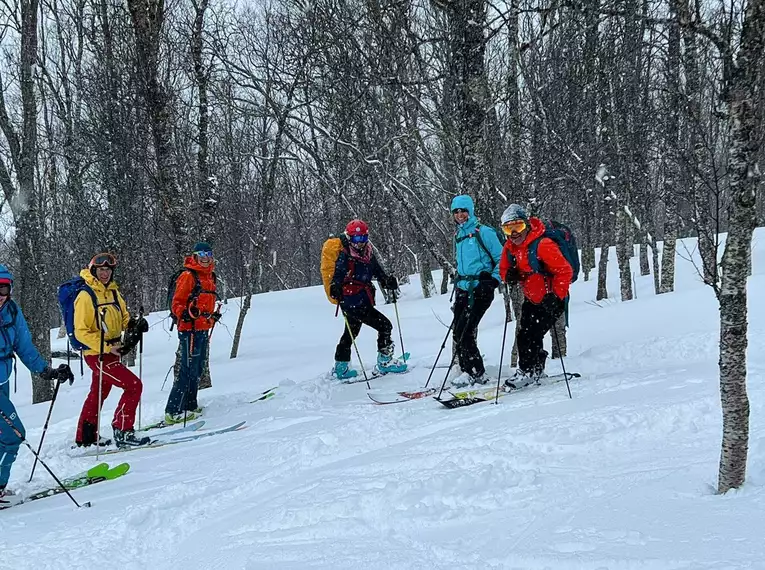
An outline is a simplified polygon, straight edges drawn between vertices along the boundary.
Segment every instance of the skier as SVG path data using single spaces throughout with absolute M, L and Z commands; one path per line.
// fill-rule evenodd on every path
M 117 262 L 115 257 L 107 252 L 92 257 L 87 269 L 83 269 L 80 274 L 89 290 L 80 291 L 74 301 L 74 334 L 78 341 L 88 348 L 83 351 L 85 361 L 93 372 L 91 386 L 80 415 L 76 436 L 77 446 L 109 445 L 110 441 L 97 434 L 98 414 L 100 407 L 114 386 L 123 389 L 123 394 L 114 413 L 112 424 L 115 444 L 119 447 L 147 445 L 151 438 L 135 436 L 134 425 L 136 411 L 142 392 L 142 384 L 139 378 L 121 363 L 122 348 L 121 335 L 126 332 L 131 321 L 124 299 L 113 277 Z M 142 330 L 148 330 L 148 323 L 142 318 L 132 322 Z M 99 392 L 102 398 L 99 404 Z M 104 342 L 101 353 L 102 338 Z
M 485 372 L 484 363 L 477 345 L 477 329 L 482 318 L 493 301 L 496 289 L 500 284 L 499 269 L 499 261 L 502 250 L 502 246 L 495 229 L 481 224 L 475 215 L 473 199 L 467 195 L 460 195 L 453 198 L 450 209 L 456 225 L 455 238 L 455 258 L 457 269 L 457 275 L 455 279 L 456 295 L 453 307 L 454 317 L 453 335 L 461 374 L 452 380 L 452 386 L 463 387 L 473 383 L 485 384 L 489 379 Z
M 11 297 L 13 286 L 13 276 L 4 265 L 0 265 L 0 355 L 0 420 L 0 506 L 9 502 L 3 500 L 3 496 L 11 494 L 6 488 L 10 475 L 11 468 L 16 458 L 22 440 L 18 434 L 25 438 L 25 429 L 10 399 L 10 377 L 13 371 L 16 354 L 31 372 L 40 374 L 43 379 L 48 381 L 55 380 L 61 382 L 75 379 L 68 365 L 62 363 L 56 371 L 48 365 L 33 344 L 32 337 L 25 319 L 19 307 Z
M 545 363 L 548 353 L 543 348 L 543 339 L 564 311 L 574 271 L 558 243 L 549 237 L 544 237 L 546 226 L 539 218 L 529 217 L 525 209 L 517 204 L 511 204 L 501 216 L 502 230 L 509 237 L 505 244 L 499 270 L 507 284 L 521 284 L 524 297 L 517 337 L 519 365 L 514 375 L 505 382 L 507 386 L 516 388 L 525 386 L 544 376 Z M 533 265 L 544 270 L 535 271 Z
M 339 247 L 329 287 L 329 298 L 340 305 L 347 321 L 343 334 L 336 348 L 333 376 L 338 379 L 348 379 L 357 376 L 357 371 L 349 368 L 353 340 L 359 333 L 363 323 L 378 331 L 378 341 L 377 370 L 381 373 L 400 373 L 406 371 L 407 367 L 406 363 L 393 357 L 394 345 L 391 337 L 392 323 L 387 317 L 375 308 L 375 289 L 371 282 L 375 278 L 382 288 L 395 291 L 398 287 L 397 279 L 393 276 L 388 276 L 377 261 L 370 243 L 367 224 L 361 220 L 355 219 L 347 224 L 344 235 L 339 240 Z M 332 255 L 326 245 L 322 253 L 323 258 Z M 350 337 L 349 327 L 354 337 Z
M 200 381 L 208 354 L 208 346 L 210 331 L 221 317 L 216 308 L 217 299 L 214 258 L 211 246 L 205 242 L 199 242 L 194 245 L 192 253 L 186 257 L 183 270 L 177 278 L 171 304 L 171 311 L 178 324 L 178 332 L 181 356 L 179 375 L 171 390 L 165 409 L 165 421 L 168 425 L 198 418 L 202 411 L 198 404 L 197 395 Z

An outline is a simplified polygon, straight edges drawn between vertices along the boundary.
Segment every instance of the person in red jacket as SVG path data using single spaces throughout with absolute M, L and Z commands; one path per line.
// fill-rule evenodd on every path
M 221 316 L 216 307 L 217 298 L 212 247 L 207 242 L 198 242 L 194 247 L 192 254 L 185 259 L 184 270 L 177 279 L 171 307 L 171 312 L 177 320 L 181 354 L 179 378 L 173 385 L 165 410 L 165 423 L 173 424 L 197 418 L 201 412 L 198 406 L 197 397 L 199 381 L 204 370 L 210 331 Z
M 514 376 L 506 381 L 506 385 L 515 388 L 521 387 L 535 381 L 544 375 L 547 353 L 543 348 L 543 339 L 564 311 L 574 270 L 556 242 L 544 235 L 546 226 L 539 218 L 529 217 L 524 208 L 512 203 L 504 212 L 501 219 L 503 232 L 508 236 L 500 261 L 500 276 L 509 284 L 520 283 L 524 297 L 517 339 L 519 366 Z M 537 264 L 530 263 L 530 248 L 536 241 Z M 534 272 L 533 265 L 542 270 Z

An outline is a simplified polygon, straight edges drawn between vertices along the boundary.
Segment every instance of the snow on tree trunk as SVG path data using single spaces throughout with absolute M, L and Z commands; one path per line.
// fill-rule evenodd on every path
M 757 161 L 760 147 L 760 143 L 756 135 L 757 119 L 755 112 L 758 80 L 762 66 L 761 58 L 765 45 L 765 0 L 751 0 L 746 7 L 740 46 L 736 62 L 725 61 L 729 75 L 728 100 L 731 139 L 728 159 L 731 205 L 729 232 L 721 264 L 722 274 L 718 296 L 720 304 L 720 383 L 723 420 L 722 448 L 719 468 L 718 493 L 724 493 L 743 484 L 745 479 L 747 462 L 750 407 L 746 389 L 747 367 L 747 287 L 748 267 L 756 216 L 756 195 L 761 176 Z

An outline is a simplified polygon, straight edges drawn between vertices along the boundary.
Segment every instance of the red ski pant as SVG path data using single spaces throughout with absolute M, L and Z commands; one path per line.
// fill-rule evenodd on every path
M 84 424 L 96 425 L 99 406 L 98 398 L 99 390 L 100 366 L 103 365 L 103 371 L 101 391 L 101 404 L 106 400 L 113 386 L 121 388 L 123 393 L 114 414 L 112 427 L 121 430 L 133 429 L 135 420 L 136 410 L 141 397 L 142 389 L 142 384 L 138 377 L 122 364 L 119 357 L 113 354 L 104 354 L 102 363 L 97 355 L 85 356 L 85 361 L 93 371 L 90 391 L 83 406 L 79 421 L 77 433 L 77 441 L 82 441 Z

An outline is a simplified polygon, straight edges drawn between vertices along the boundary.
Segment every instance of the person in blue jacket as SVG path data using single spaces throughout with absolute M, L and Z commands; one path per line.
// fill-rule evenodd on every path
M 457 273 L 455 278 L 456 296 L 453 308 L 454 312 L 453 334 L 461 375 L 452 380 L 452 386 L 460 387 L 476 383 L 484 384 L 490 379 L 486 376 L 483 360 L 477 345 L 477 329 L 482 318 L 493 301 L 496 289 L 500 283 L 499 266 L 502 250 L 502 245 L 493 227 L 482 225 L 476 217 L 472 198 L 467 195 L 459 195 L 453 199 L 450 207 L 456 227 L 455 238 L 455 258 Z
M 40 374 L 44 380 L 73 381 L 73 375 L 69 367 L 63 363 L 57 370 L 51 369 L 35 347 L 26 321 L 19 307 L 11 297 L 13 285 L 13 276 L 4 265 L 0 265 L 0 507 L 7 502 L 3 500 L 10 475 L 11 467 L 16 458 L 21 443 L 25 437 L 25 429 L 10 399 L 10 378 L 13 372 L 15 354 L 19 357 L 24 364 L 31 372 Z

